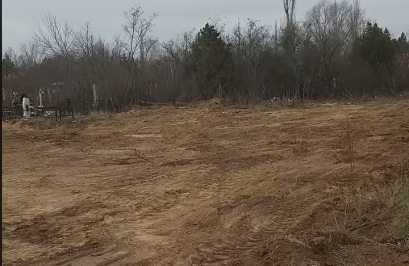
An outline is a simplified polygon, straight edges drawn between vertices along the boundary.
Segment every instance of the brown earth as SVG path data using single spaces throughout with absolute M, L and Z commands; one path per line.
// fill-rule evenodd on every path
M 245 107 L 227 107 L 217 100 L 193 107 L 165 107 L 136 110 L 116 115 L 99 115 L 93 118 L 52 126 L 46 121 L 2 122 L 2 265 L 312 265 L 409 265 L 408 167 L 409 147 L 409 100 L 385 100 L 361 104 L 325 103 L 306 104 L 289 108 Z

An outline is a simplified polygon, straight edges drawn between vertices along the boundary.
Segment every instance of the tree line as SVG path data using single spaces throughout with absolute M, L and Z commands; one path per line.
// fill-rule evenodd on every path
M 373 97 L 378 94 L 400 94 L 409 88 L 409 41 L 404 33 L 394 39 L 387 28 L 371 22 L 366 18 L 358 0 L 348 1 L 321 0 L 308 11 L 303 19 L 295 18 L 296 0 L 283 0 L 284 22 L 270 26 L 253 19 L 239 20 L 231 32 L 226 32 L 221 19 L 206 23 L 197 33 L 193 30 L 185 32 L 166 42 L 160 42 L 152 36 L 156 14 L 147 15 L 139 5 L 124 13 L 123 34 L 115 37 L 110 43 L 95 34 L 89 21 L 76 30 L 67 23 L 61 24 L 55 16 L 47 14 L 44 21 L 27 44 L 23 44 L 17 54 L 11 48 L 4 53 L 2 63 L 3 87 L 35 94 L 39 87 L 46 87 L 55 82 L 64 82 L 64 92 L 76 101 L 92 101 L 92 83 L 97 85 L 99 97 L 107 105 L 130 105 L 143 101 L 165 102 L 174 100 L 185 101 L 205 100 L 215 97 L 222 97 L 233 102 L 245 102 L 272 98 L 311 99 Z

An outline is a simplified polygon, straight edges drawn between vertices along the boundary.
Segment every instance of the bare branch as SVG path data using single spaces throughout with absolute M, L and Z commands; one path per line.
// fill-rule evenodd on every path
M 63 26 L 59 24 L 56 17 L 48 13 L 44 19 L 44 25 L 45 29 L 44 31 L 40 24 L 38 27 L 38 32 L 34 33 L 33 38 L 37 45 L 43 49 L 47 55 L 51 56 L 64 57 L 68 57 L 72 51 L 70 50 L 73 48 L 74 40 L 74 36 L 72 28 L 71 28 L 66 21 Z

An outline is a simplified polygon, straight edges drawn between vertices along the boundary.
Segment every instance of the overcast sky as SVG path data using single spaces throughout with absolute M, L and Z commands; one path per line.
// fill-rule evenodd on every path
M 122 34 L 122 26 L 124 22 L 123 13 L 131 7 L 139 4 L 146 14 L 156 13 L 160 16 L 156 19 L 153 34 L 161 40 L 167 40 L 186 30 L 202 27 L 210 18 L 219 15 L 224 18 L 227 23 L 226 30 L 230 30 L 238 18 L 244 19 L 248 18 L 260 20 L 264 24 L 273 25 L 275 20 L 283 18 L 282 0 L 141 0 L 137 1 L 127 0 L 2 0 L 2 51 L 10 46 L 17 50 L 22 43 L 28 42 L 39 23 L 43 22 L 44 16 L 48 11 L 62 22 L 66 20 L 75 27 L 86 21 L 90 21 L 95 33 L 110 41 L 114 35 Z M 369 19 L 376 19 L 382 27 L 388 27 L 395 36 L 403 32 L 409 32 L 409 21 L 407 15 L 409 8 L 409 0 L 361 0 L 361 4 Z M 319 0 L 298 0 L 297 9 L 297 18 L 303 18 L 307 10 L 311 8 Z

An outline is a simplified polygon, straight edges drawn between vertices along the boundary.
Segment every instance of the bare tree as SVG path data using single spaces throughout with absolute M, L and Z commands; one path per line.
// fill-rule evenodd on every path
M 217 12 L 214 16 L 209 18 L 209 23 L 214 26 L 218 33 L 219 32 L 221 34 L 222 38 L 226 41 L 227 36 L 225 30 L 226 26 L 228 22 L 227 21 L 226 22 L 227 18 L 225 15 L 223 18 L 222 14 L 218 13 Z
M 63 25 L 59 23 L 56 17 L 48 13 L 44 19 L 44 25 L 45 29 L 42 28 L 40 24 L 38 27 L 38 31 L 34 33 L 33 39 L 35 43 L 38 47 L 44 51 L 45 55 L 49 57 L 58 59 L 62 61 L 62 65 L 66 72 L 66 82 L 71 85 L 72 81 L 72 66 L 74 58 L 73 50 L 75 41 L 75 37 L 74 32 L 71 26 L 65 21 Z
M 269 27 L 265 25 L 257 25 L 258 21 L 247 18 L 247 22 L 245 26 L 241 26 L 240 19 L 237 24 L 233 29 L 233 34 L 229 37 L 229 41 L 233 46 L 235 53 L 235 62 L 237 67 L 239 68 L 240 76 L 246 75 L 247 82 L 242 82 L 243 87 L 242 90 L 244 94 L 250 93 L 257 97 L 263 97 L 267 95 L 264 85 L 265 78 L 268 73 L 266 66 L 273 49 L 273 37 Z
M 265 62 L 264 58 L 271 48 L 272 38 L 269 27 L 264 25 L 261 26 L 257 25 L 257 21 L 249 19 L 248 20 L 245 31 L 245 44 L 243 47 L 243 54 L 245 61 L 250 64 L 252 73 L 255 77 L 259 77 L 262 66 Z
M 34 42 L 31 42 L 27 44 L 22 44 L 20 47 L 20 54 L 17 59 L 18 65 L 18 67 L 22 70 L 26 70 L 31 69 L 37 66 L 41 61 L 43 59 L 44 53 Z
M 124 50 L 125 44 L 124 42 L 119 35 L 115 35 L 117 36 L 114 36 L 111 50 L 111 54 L 114 60 L 118 61 L 116 62 L 121 62 L 124 56 L 126 56 L 127 55 L 123 52 Z
M 185 32 L 184 33 L 175 37 L 175 38 L 163 43 L 162 46 L 163 50 L 163 54 L 162 58 L 163 64 L 162 66 L 163 76 L 167 78 L 163 81 L 164 87 L 167 91 L 175 92 L 179 91 L 182 95 L 186 95 L 187 93 L 189 81 L 189 73 L 190 75 L 189 65 L 190 63 L 189 58 L 191 51 L 191 46 L 193 42 L 195 29 Z
M 334 95 L 337 84 L 338 75 L 334 68 L 335 59 L 350 49 L 348 40 L 353 40 L 356 36 L 358 29 L 357 21 L 359 13 L 355 14 L 353 12 L 361 12 L 355 8 L 346 0 L 339 2 L 326 0 L 322 0 L 307 13 L 306 18 L 305 25 L 312 42 L 315 46 L 315 51 L 316 57 L 315 62 L 314 75 L 313 79 L 317 81 L 321 91 L 325 91 L 329 95 Z M 354 18 L 354 22 L 351 22 L 351 18 Z
M 86 22 L 80 29 L 80 30 L 74 33 L 74 42 L 77 54 L 82 60 L 86 60 L 91 58 L 94 52 L 94 48 L 96 40 L 95 41 L 95 36 L 93 35 L 90 22 Z
M 132 90 L 132 98 L 139 98 L 138 94 L 136 91 L 135 75 L 136 65 L 136 53 L 139 48 L 140 54 L 140 61 L 143 68 L 145 61 L 146 50 L 148 52 L 150 48 L 153 41 L 148 41 L 149 39 L 147 35 L 152 29 L 153 25 L 154 27 L 153 21 L 157 16 L 157 14 L 153 14 L 147 18 L 144 16 L 144 12 L 140 6 L 136 6 L 131 8 L 129 12 L 124 12 L 124 14 L 126 21 L 123 27 L 126 37 L 126 41 L 124 47 L 127 53 L 127 58 L 129 66 L 129 76 L 130 74 L 129 86 Z
M 103 104 L 103 100 L 106 108 L 113 103 L 113 90 L 116 89 L 118 94 L 121 94 L 121 90 L 116 82 L 112 82 L 117 79 L 117 75 L 108 75 L 108 72 L 113 70 L 112 64 L 121 64 L 121 52 L 123 45 L 119 38 L 115 38 L 116 43 L 111 48 L 101 37 L 96 38 L 92 32 L 91 25 L 88 21 L 75 35 L 76 39 L 76 49 L 83 66 L 83 73 L 85 73 L 84 79 L 86 86 L 82 91 L 83 97 L 82 95 L 83 100 L 93 97 L 91 89 L 93 83 L 97 86 L 98 92 L 99 104 Z
M 141 41 L 140 50 L 140 56 L 141 68 L 143 69 L 144 64 L 145 64 L 149 53 L 153 46 L 157 43 L 158 43 L 158 39 L 155 37 L 148 36 Z
M 287 86 L 285 94 L 283 97 L 300 98 L 301 92 L 305 90 L 305 82 L 302 81 L 305 80 L 305 76 L 303 72 L 303 69 L 297 57 L 297 54 L 301 48 L 304 41 L 305 36 L 305 32 L 296 20 L 295 10 L 296 6 L 296 0 L 283 0 L 283 6 L 286 18 L 283 28 L 281 30 L 281 46 L 284 51 L 285 61 L 291 72 L 290 76 L 287 78 L 286 82 Z
M 63 26 L 58 22 L 56 17 L 48 13 L 44 19 L 45 29 L 44 31 L 40 24 L 38 27 L 38 32 L 34 33 L 34 40 L 39 47 L 43 48 L 45 52 L 48 56 L 69 57 L 72 50 L 75 38 L 74 37 L 74 33 L 71 27 L 70 27 L 66 21 Z
M 169 41 L 162 44 L 162 48 L 163 48 L 167 59 L 179 65 L 183 65 L 185 64 L 189 54 L 191 45 L 194 39 L 194 33 L 195 29 L 193 29 L 185 32 L 181 35 L 179 35 Z
M 296 0 L 283 0 L 283 4 L 284 10 L 286 17 L 286 25 L 287 27 L 291 27 L 294 25 L 295 19 L 295 14 Z
M 349 38 L 347 40 L 349 48 L 349 51 L 351 51 L 354 43 L 362 33 L 365 28 L 366 23 L 365 14 L 364 10 L 362 9 L 360 4 L 360 0 L 353 0 L 349 18 L 348 21 L 349 26 L 350 30 Z

